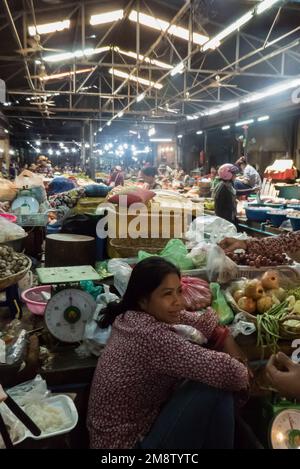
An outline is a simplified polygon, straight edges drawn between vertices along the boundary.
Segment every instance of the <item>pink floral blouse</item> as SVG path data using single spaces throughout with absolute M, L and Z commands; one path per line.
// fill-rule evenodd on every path
M 170 398 L 175 386 L 185 379 L 196 380 L 211 386 L 231 391 L 239 391 L 246 388 L 248 383 L 248 374 L 245 366 L 227 354 L 210 350 L 189 341 L 175 332 L 171 325 L 157 321 L 154 317 L 142 312 L 130 311 L 117 318 L 114 323 L 111 337 L 98 362 L 91 389 L 87 422 L 90 434 L 90 447 L 95 448 L 133 448 L 138 440 L 146 436 L 160 412 L 162 405 Z M 218 323 L 217 315 L 209 308 L 203 314 L 186 312 L 181 313 L 180 323 L 192 326 L 199 330 L 209 339 Z

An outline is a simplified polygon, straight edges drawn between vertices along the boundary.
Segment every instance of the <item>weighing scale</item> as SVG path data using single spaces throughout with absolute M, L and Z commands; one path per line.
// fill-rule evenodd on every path
M 71 267 L 43 268 L 37 269 L 37 274 L 41 284 L 54 285 L 54 293 L 47 304 L 44 317 L 47 328 L 53 337 L 64 343 L 73 343 L 82 341 L 86 323 L 91 319 L 96 308 L 96 303 L 93 296 L 81 289 L 78 282 L 85 280 L 99 280 L 100 276 L 92 266 L 73 266 Z
M 262 409 L 264 420 L 267 424 L 266 429 L 268 433 L 268 443 L 270 448 L 275 449 L 300 449 L 300 403 L 290 401 L 273 396 L 270 400 L 266 401 Z

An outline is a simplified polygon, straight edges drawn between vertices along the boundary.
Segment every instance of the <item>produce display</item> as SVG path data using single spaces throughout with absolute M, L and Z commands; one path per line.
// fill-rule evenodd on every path
M 211 305 L 212 297 L 209 284 L 205 281 L 198 278 L 190 277 L 182 277 L 181 281 L 182 289 L 182 293 L 185 304 L 185 309 L 189 311 L 196 311 L 207 307 Z
M 259 254 L 251 253 L 247 253 L 244 251 L 240 252 L 235 252 L 233 253 L 231 252 L 226 255 L 237 264 L 240 265 L 254 267 L 258 268 L 263 267 L 270 267 L 272 266 L 293 264 L 293 261 L 287 257 L 284 253 L 282 254 L 279 252 L 265 252 L 264 254 L 258 253 Z
M 5 246 L 0 246 L 0 279 L 3 278 L 8 277 L 22 271 L 28 267 L 29 260 L 22 254 L 15 252 L 11 247 Z

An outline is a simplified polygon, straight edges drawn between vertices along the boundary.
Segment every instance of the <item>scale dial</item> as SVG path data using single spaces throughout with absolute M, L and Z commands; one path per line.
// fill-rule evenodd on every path
M 92 317 L 96 307 L 96 303 L 90 294 L 78 289 L 71 288 L 69 289 L 65 289 L 55 294 L 50 300 L 47 305 L 45 313 L 45 322 L 51 334 L 58 339 L 63 342 L 73 343 L 82 340 L 86 324 Z
M 278 413 L 274 418 L 272 422 L 271 427 L 270 435 L 271 445 L 273 449 L 300 449 L 300 410 L 297 409 L 287 408 Z

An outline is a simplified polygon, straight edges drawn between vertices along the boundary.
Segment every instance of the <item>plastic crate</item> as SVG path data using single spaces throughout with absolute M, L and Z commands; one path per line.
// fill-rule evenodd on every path
M 33 214 L 19 214 L 17 217 L 17 223 L 21 226 L 46 226 L 48 222 L 48 213 L 37 213 Z

